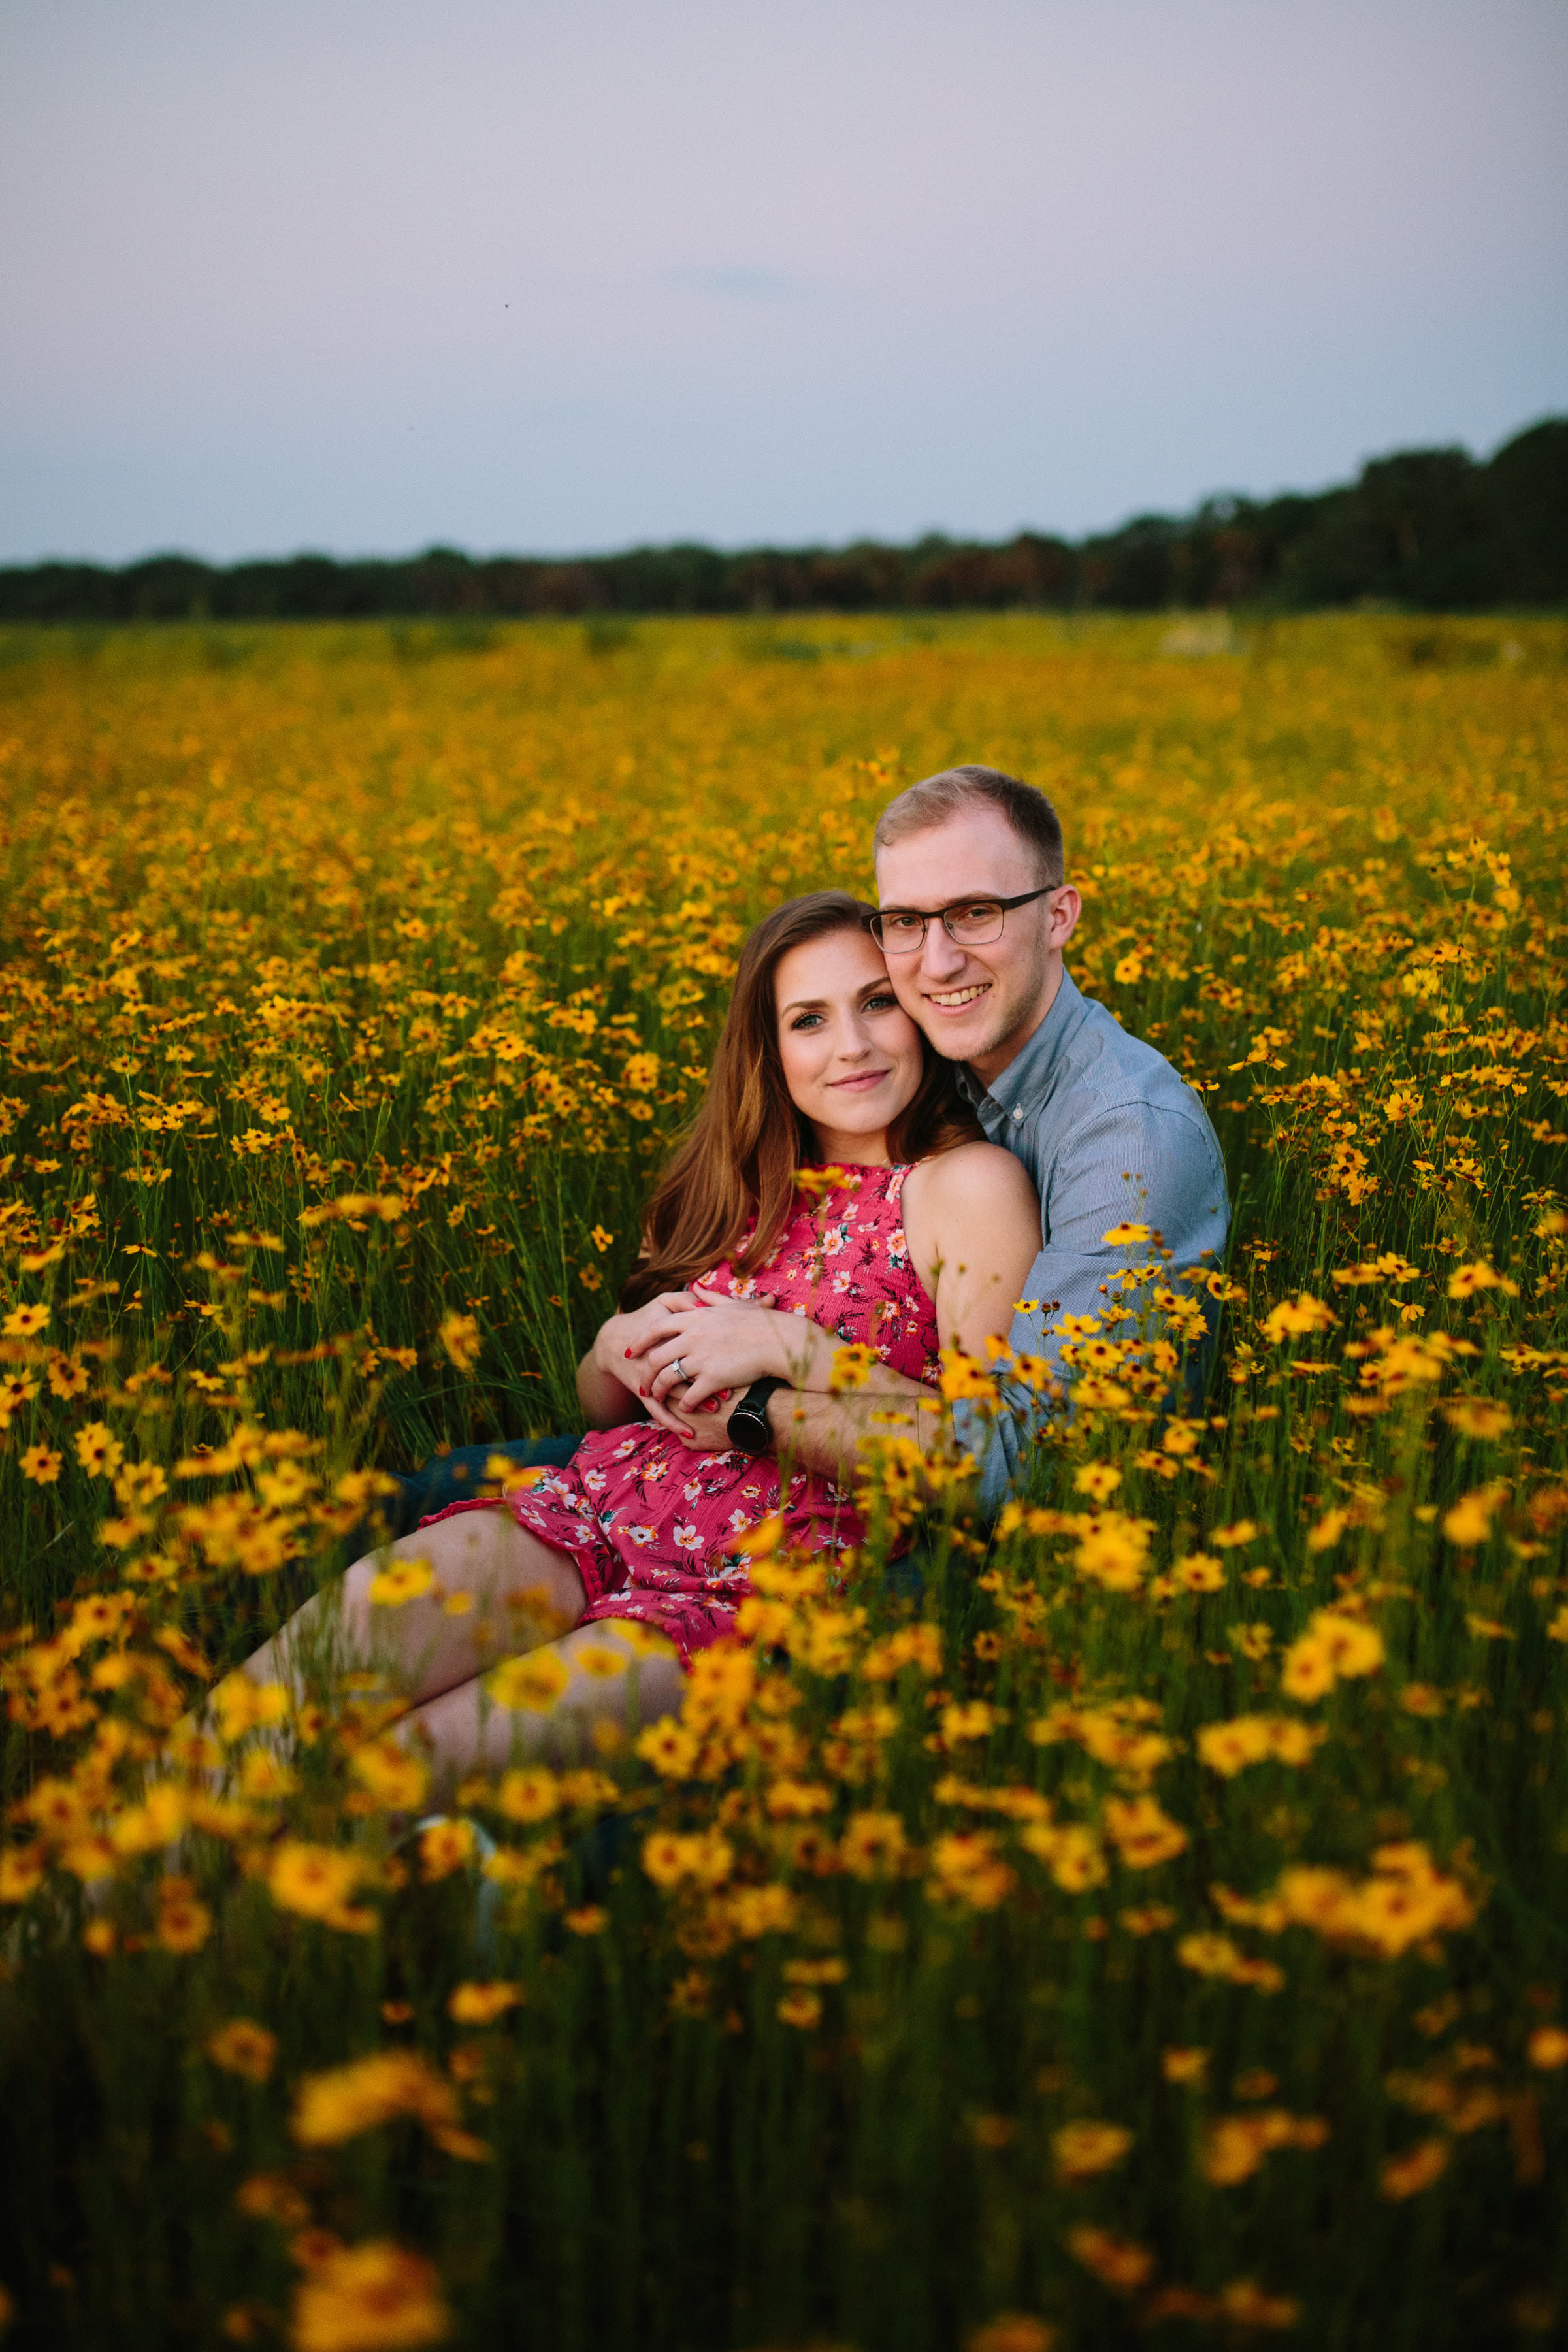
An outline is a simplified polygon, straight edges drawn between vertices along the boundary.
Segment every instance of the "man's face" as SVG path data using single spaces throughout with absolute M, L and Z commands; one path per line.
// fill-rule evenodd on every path
M 984 1084 L 1003 1072 L 1047 1013 L 1060 981 L 1061 953 L 1080 911 L 1078 892 L 1062 885 L 1028 905 L 1007 910 L 1001 937 L 979 946 L 954 943 L 939 919 L 929 922 L 921 950 L 888 956 L 889 974 L 900 1003 L 943 1057 L 968 1062 Z M 966 897 L 1006 898 L 1039 887 L 1037 856 L 998 811 L 983 803 L 883 849 L 876 861 L 879 905 L 924 910 L 951 906 Z

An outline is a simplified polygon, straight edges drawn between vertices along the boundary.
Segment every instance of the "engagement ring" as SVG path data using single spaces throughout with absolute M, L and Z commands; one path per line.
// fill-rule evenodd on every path
M 687 1378 L 681 1359 L 678 1357 L 673 1362 L 671 1367 L 676 1376 L 678 1383 L 686 1384 Z

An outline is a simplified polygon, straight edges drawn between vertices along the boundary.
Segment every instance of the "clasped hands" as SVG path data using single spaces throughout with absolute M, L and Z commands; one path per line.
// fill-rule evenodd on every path
M 817 1359 L 834 1351 L 833 1337 L 804 1317 L 779 1311 L 769 1295 L 742 1300 L 697 1284 L 683 1291 L 666 1293 L 632 1313 L 609 1318 L 595 1348 L 601 1367 L 641 1399 L 651 1419 L 696 1450 L 722 1451 L 728 1448 L 726 1404 L 753 1381 L 769 1374 L 802 1386 L 817 1384 L 810 1378 Z

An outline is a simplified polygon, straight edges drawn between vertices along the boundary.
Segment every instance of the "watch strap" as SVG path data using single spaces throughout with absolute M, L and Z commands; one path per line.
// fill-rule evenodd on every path
M 777 1376 L 763 1376 L 750 1385 L 730 1414 L 725 1432 L 731 1444 L 751 1454 L 760 1455 L 769 1451 L 773 1433 L 767 1418 L 767 1403 L 774 1391 L 791 1386 L 788 1381 Z

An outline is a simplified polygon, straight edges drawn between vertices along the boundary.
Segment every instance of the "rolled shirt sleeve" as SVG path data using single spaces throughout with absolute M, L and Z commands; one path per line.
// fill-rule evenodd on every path
M 1127 1222 L 1147 1226 L 1159 1234 L 1172 1276 L 1223 1251 L 1229 1221 L 1225 1173 L 1216 1140 L 1196 1098 L 1189 1094 L 1190 1112 L 1183 1103 L 1138 1100 L 1103 1104 L 1073 1126 L 1060 1150 L 1035 1171 L 1041 1187 L 1044 1246 L 1030 1270 L 1023 1310 L 1016 1316 L 1008 1337 L 1014 1355 L 1042 1358 L 1058 1378 L 1062 1316 L 1093 1316 L 1107 1304 L 1102 1286 L 1143 1253 L 1106 1243 L 1107 1233 Z M 981 1466 L 981 1500 L 993 1511 L 1026 1475 L 1033 1440 L 1048 1405 L 1016 1383 L 1005 1388 L 1005 1410 L 993 1418 L 972 1402 L 953 1406 L 955 1434 Z M 1190 1381 L 1201 1381 L 1219 1308 L 1209 1293 L 1197 1291 L 1208 1320 L 1208 1344 L 1187 1361 Z

